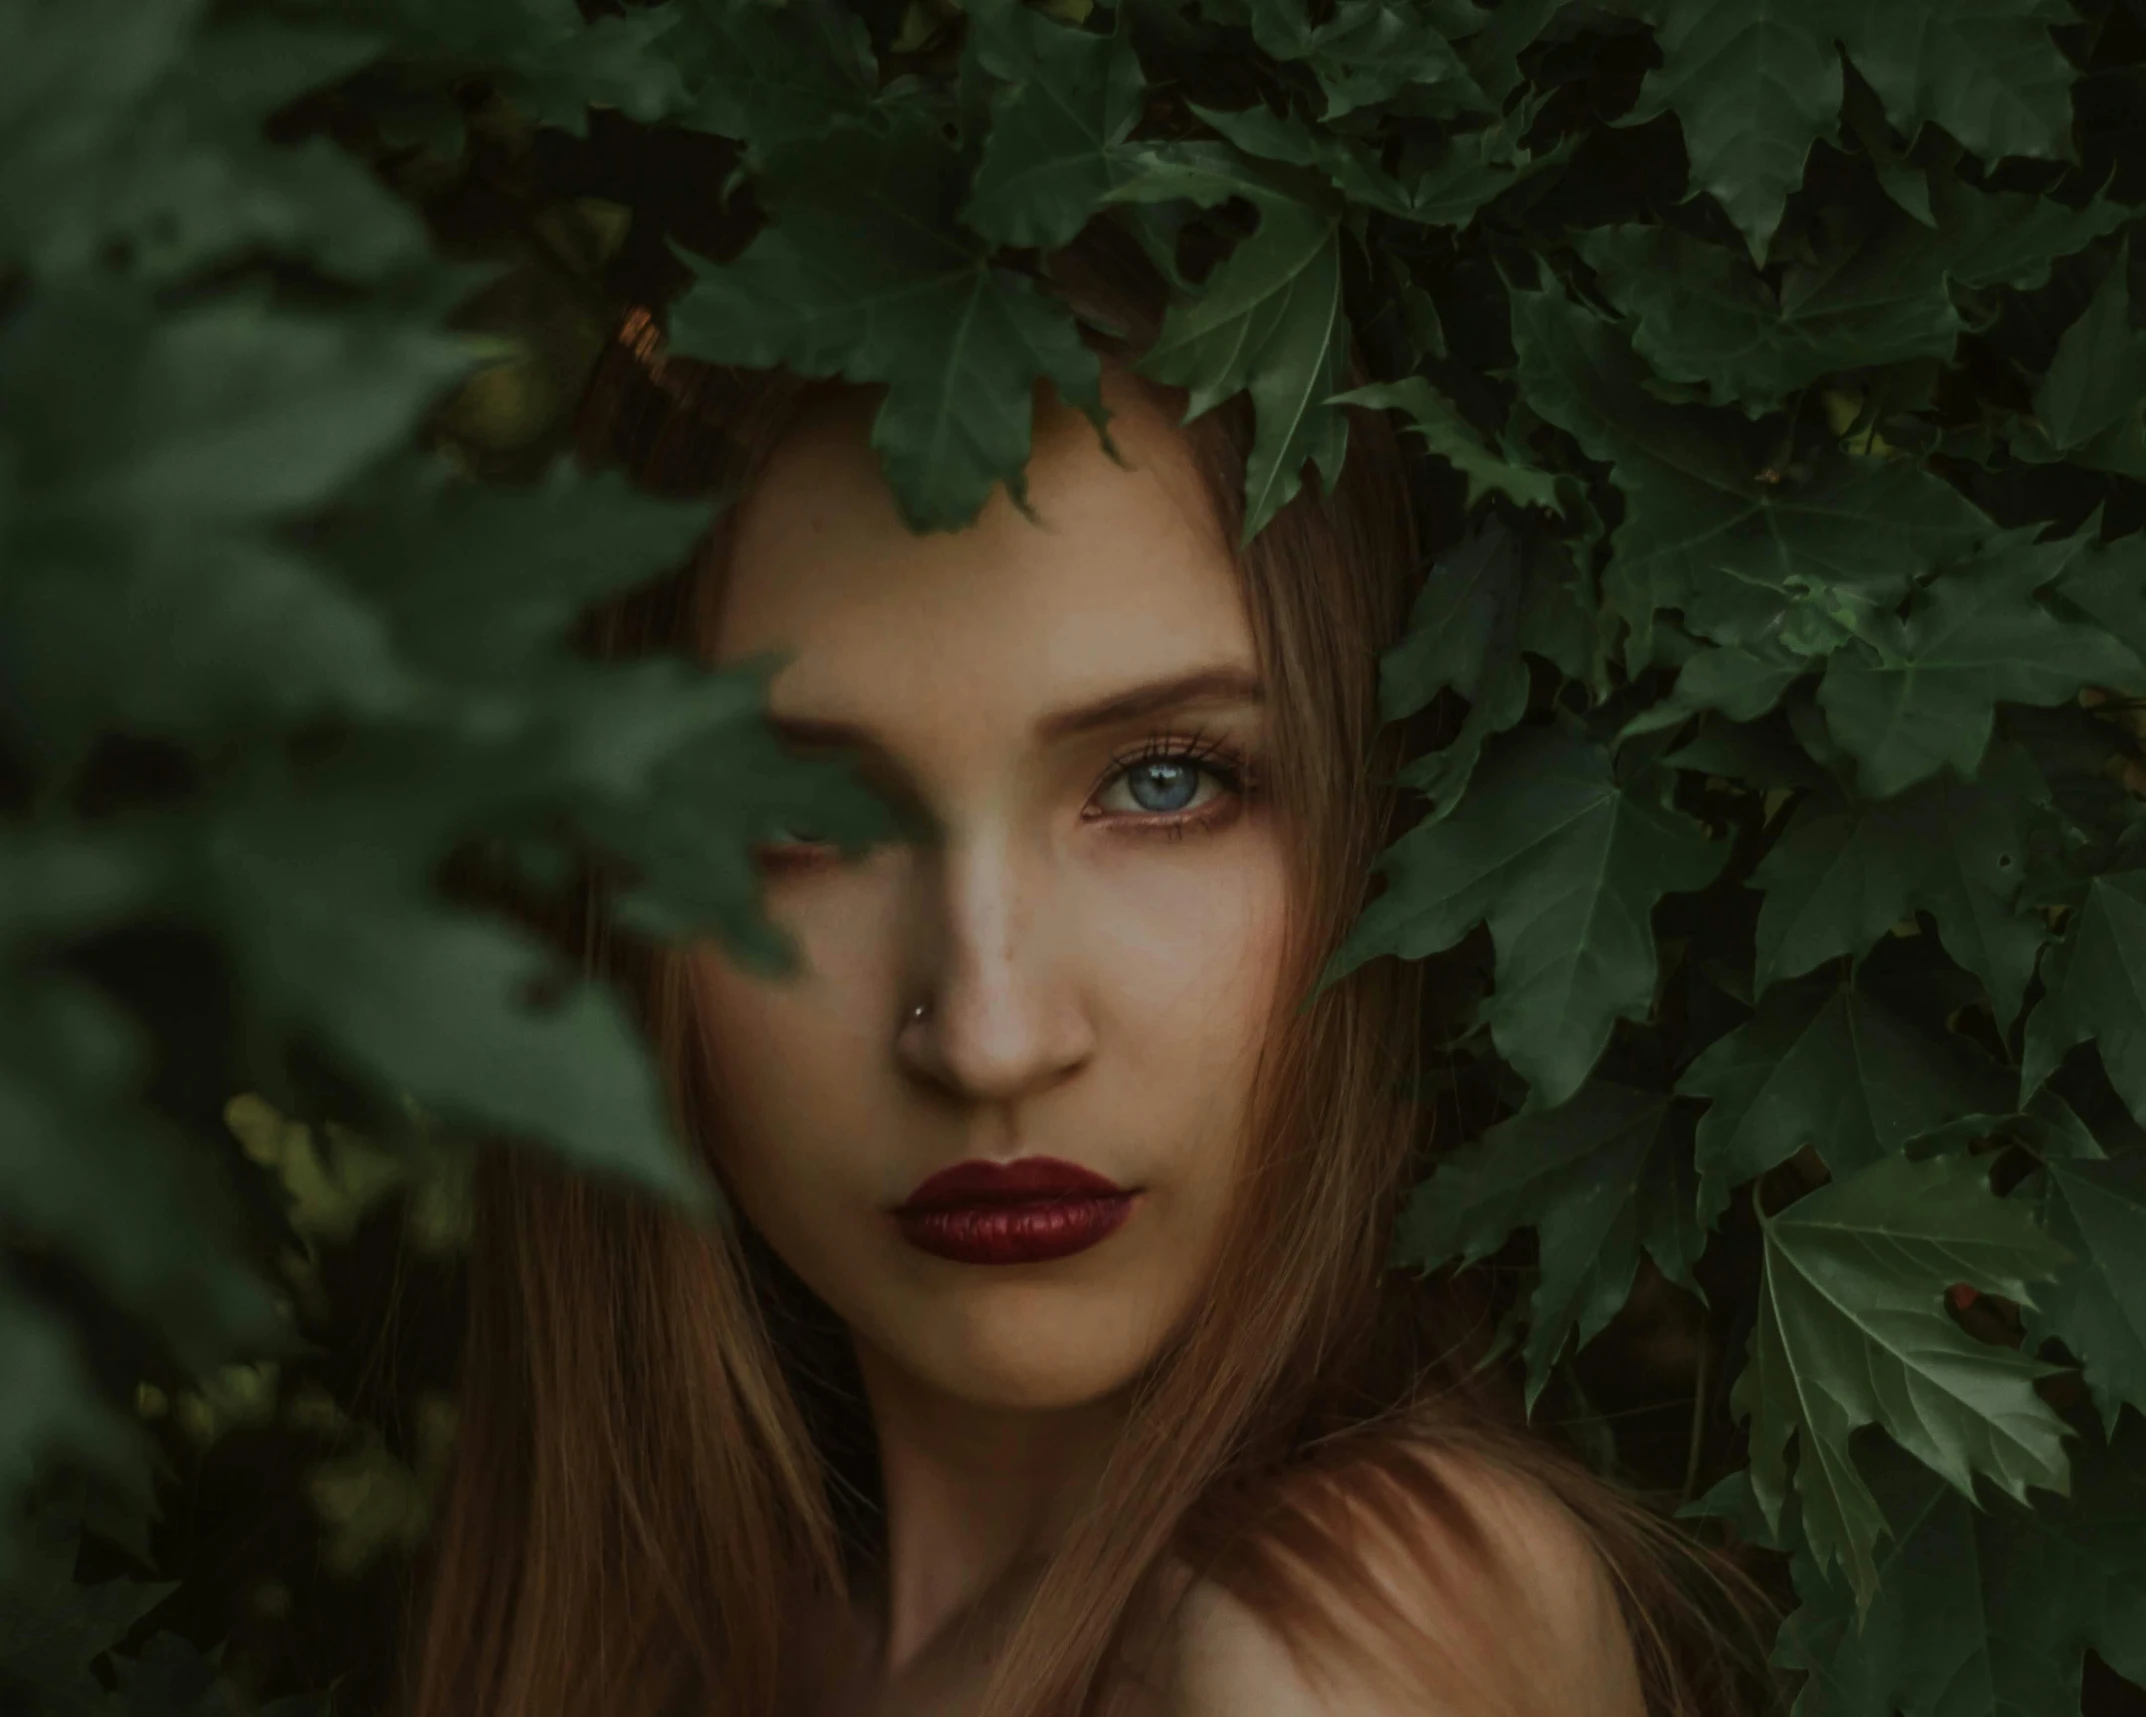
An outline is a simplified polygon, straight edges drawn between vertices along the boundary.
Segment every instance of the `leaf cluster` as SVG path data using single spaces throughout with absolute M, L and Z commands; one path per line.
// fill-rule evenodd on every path
M 474 855 L 552 900 L 598 866 L 638 927 L 783 958 L 755 903 L 750 845 L 795 818 L 864 841 L 885 815 L 842 771 L 783 757 L 762 723 L 765 669 L 586 659 L 575 617 L 676 570 L 719 501 L 659 499 L 559 457 L 559 419 L 635 288 L 683 355 L 871 386 L 883 472 L 915 529 L 959 528 L 1001 486 L 1019 500 L 1039 386 L 1105 425 L 1096 348 L 1050 259 L 1094 222 L 1121 229 L 1173 283 L 1142 369 L 1201 413 L 1247 398 L 1246 539 L 1346 464 L 1352 422 L 1398 413 L 1429 551 L 1410 628 L 1381 664 L 1381 711 L 1442 732 L 1400 779 L 1418 810 L 1328 976 L 1383 958 L 1436 961 L 1454 1005 L 1424 1075 L 1473 1124 L 1411 1199 L 1395 1264 L 1517 1272 L 1512 1341 L 1528 1400 L 1584 1397 L 1589 1354 L 1666 1294 L 1696 1342 L 1690 1512 L 1782 1555 L 1799 1601 L 1776 1654 L 1803 1714 L 2077 1710 L 2085 1656 L 2146 1682 L 2146 1448 L 2146 772 L 2146 260 L 2133 240 L 2146 184 L 2146 18 L 2127 0 L 1119 0 L 634 0 L 319 0 L 309 5 L 0 0 L 0 1358 L 0 1504 L 58 1465 L 147 1503 L 154 1457 L 127 1395 L 295 1351 L 299 1320 L 273 1275 L 293 1196 L 222 1124 L 233 1091 L 405 1141 L 438 1122 L 705 1205 L 625 1006 L 511 919 L 442 885 Z M 81 1585 L 66 1621 L 9 1623 L 0 1678 L 70 1710 L 194 1710 L 206 1670 L 153 1640 L 107 1659 L 155 1596 Z M 50 1588 L 69 1552 L 48 1526 L 17 1535 L 18 1585 Z M 695 162 L 686 193 L 650 162 Z

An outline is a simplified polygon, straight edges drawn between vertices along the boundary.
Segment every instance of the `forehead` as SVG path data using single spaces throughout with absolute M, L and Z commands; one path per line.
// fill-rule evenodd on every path
M 1002 720 L 1201 666 L 1257 666 L 1239 574 L 1188 444 L 1157 403 L 1120 381 L 1107 388 L 1112 437 L 1123 463 L 1113 462 L 1084 418 L 1055 405 L 1040 411 L 1028 477 L 1029 517 L 997 491 L 968 529 L 917 536 L 901 521 L 868 443 L 869 406 L 850 401 L 823 411 L 786 438 L 741 508 L 715 626 L 715 656 L 724 662 L 770 650 L 796 654 L 772 688 L 777 710 L 837 718 L 877 716 L 891 707 L 963 697 L 979 720 Z

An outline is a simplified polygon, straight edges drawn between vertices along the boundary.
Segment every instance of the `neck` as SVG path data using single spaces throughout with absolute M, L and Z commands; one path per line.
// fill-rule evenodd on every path
M 1086 1507 L 1124 1418 L 1122 1397 L 1064 1408 L 999 1408 L 959 1401 L 900 1372 L 860 1341 L 857 1356 L 879 1446 L 888 1535 L 876 1630 L 882 1670 L 897 1674 L 945 1635 L 998 1622 L 1004 1610 L 1030 1589 L 1041 1565 Z

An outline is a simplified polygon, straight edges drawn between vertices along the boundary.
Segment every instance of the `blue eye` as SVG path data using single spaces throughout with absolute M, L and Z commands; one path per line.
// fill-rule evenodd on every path
M 1098 791 L 1093 810 L 1125 817 L 1137 824 L 1142 818 L 1153 819 L 1155 826 L 1179 829 L 1194 820 L 1220 814 L 1243 796 L 1248 785 L 1246 766 L 1233 748 L 1211 742 L 1155 741 L 1118 760 Z
M 1129 793 L 1142 810 L 1158 813 L 1179 812 L 1191 804 L 1197 792 L 1201 770 L 1183 760 L 1163 758 L 1140 763 L 1129 770 L 1126 777 Z

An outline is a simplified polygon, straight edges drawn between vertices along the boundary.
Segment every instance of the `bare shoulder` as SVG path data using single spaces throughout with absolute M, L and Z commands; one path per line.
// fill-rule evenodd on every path
M 1248 1591 L 1281 1579 L 1288 1626 L 1268 1619 L 1276 1612 L 1215 1579 L 1191 1584 L 1175 1628 L 1170 1717 L 1613 1717 L 1645 1717 L 1645 1702 L 1614 1582 L 1578 1519 L 1541 1485 L 1477 1457 L 1416 1442 L 1398 1446 L 1376 1461 L 1345 1467 L 1284 1498 L 1258 1544 Z

